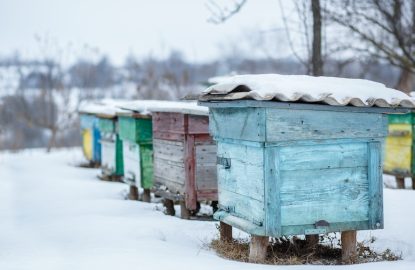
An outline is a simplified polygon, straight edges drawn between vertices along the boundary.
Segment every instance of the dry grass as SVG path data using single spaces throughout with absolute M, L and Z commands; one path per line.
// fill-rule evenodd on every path
M 320 239 L 321 244 L 311 247 L 307 245 L 306 241 L 296 237 L 291 237 L 273 238 L 268 248 L 265 264 L 286 265 L 312 264 L 317 265 L 333 265 L 342 264 L 341 259 L 341 248 L 338 246 L 339 242 L 335 234 L 328 236 L 322 236 Z M 248 262 L 249 252 L 249 240 L 235 240 L 232 242 L 223 242 L 216 239 L 210 243 L 210 248 L 214 249 L 219 256 L 232 260 L 244 262 Z M 371 239 L 370 241 L 358 242 L 358 248 L 356 263 L 362 263 L 380 261 L 393 261 L 401 259 L 401 256 L 396 255 L 388 249 L 380 253 L 375 252 L 371 249 L 369 244 L 373 243 L 376 239 Z

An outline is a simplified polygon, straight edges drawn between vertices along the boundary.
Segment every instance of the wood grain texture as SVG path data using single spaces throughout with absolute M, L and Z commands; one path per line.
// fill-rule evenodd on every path
M 379 142 L 371 142 L 368 147 L 369 163 L 368 169 L 369 191 L 369 222 L 369 226 L 373 229 L 382 229 L 384 225 L 383 216 L 383 182 L 382 177 L 381 154 L 382 154 L 381 145 Z
M 370 228 L 367 220 L 363 221 L 355 221 L 331 223 L 330 224 L 329 226 L 324 229 L 326 229 L 326 233 L 333 232 L 340 232 L 346 230 L 368 230 L 372 228 Z M 289 236 L 290 235 L 303 235 L 305 234 L 305 230 L 310 229 L 314 229 L 316 228 L 314 224 L 310 224 L 306 225 L 302 224 L 304 225 L 294 225 L 282 226 L 281 229 L 281 235 Z
M 154 159 L 153 158 L 154 181 L 159 185 L 163 185 L 173 192 L 177 192 L 184 193 L 185 181 L 185 164 L 184 160 L 185 155 L 184 148 L 184 142 L 177 142 L 173 141 L 165 140 L 154 139 L 153 143 Z
M 187 133 L 190 134 L 208 134 L 209 132 L 209 118 L 208 116 L 194 115 L 188 115 Z
M 217 169 L 216 165 L 217 149 L 216 144 L 208 144 L 200 145 L 200 144 L 195 146 L 195 157 L 196 167 L 195 171 L 196 189 L 198 190 L 213 189 L 217 189 Z
M 175 133 L 163 132 L 157 131 L 153 131 L 153 139 L 157 139 L 175 141 L 184 141 L 185 137 L 185 134 Z
M 355 262 L 357 258 L 357 247 L 356 243 L 357 241 L 356 237 L 357 235 L 356 231 L 343 231 L 341 234 L 342 255 L 342 259 L 343 263 L 351 264 Z
M 216 161 L 216 152 L 214 152 L 214 143 L 208 132 L 208 124 L 209 118 L 205 116 L 192 115 L 186 114 L 161 112 L 153 114 L 153 138 L 154 160 L 154 174 L 157 185 L 164 185 L 171 191 L 179 193 L 185 197 L 185 206 L 187 210 L 196 210 L 198 199 L 203 200 L 210 199 L 217 200 Z
M 153 145 L 154 159 L 161 159 L 169 161 L 177 162 L 178 164 L 180 163 L 184 165 L 184 142 L 182 141 L 174 141 L 166 140 L 154 139 L 153 141 Z
M 277 236 L 281 235 L 281 193 L 280 191 L 282 182 L 279 169 L 281 165 L 280 160 L 281 156 L 279 147 L 266 147 L 264 153 L 264 164 L 265 176 L 264 180 L 265 204 L 265 227 L 267 235 Z
M 251 238 L 249 253 L 249 262 L 254 263 L 261 263 L 265 261 L 267 253 L 267 249 L 269 244 L 269 237 L 265 236 L 252 235 Z
M 383 226 L 381 179 L 382 142 L 387 133 L 387 116 L 378 113 L 382 110 L 373 110 L 345 108 L 341 109 L 316 106 L 298 109 L 260 104 L 259 108 L 253 108 L 260 103 L 240 103 L 253 105 L 244 107 L 226 102 L 218 106 L 210 103 L 211 132 L 218 144 L 218 178 L 220 213 L 214 215 L 220 220 L 250 233 L 278 237 L 284 235 L 305 234 L 316 228 L 316 222 L 327 221 L 321 229 L 327 232 L 379 228 Z
M 195 210 L 197 207 L 196 180 L 195 176 L 196 178 L 195 172 L 196 168 L 195 151 L 195 139 L 194 135 L 187 135 L 184 146 L 185 164 L 185 205 L 183 206 L 190 210 Z
M 219 141 L 218 144 L 218 151 L 217 156 L 231 159 L 231 165 L 229 169 L 227 169 L 222 166 L 217 167 L 219 189 L 231 191 L 260 201 L 264 201 L 264 174 L 263 165 L 264 159 L 263 148 L 227 143 Z
M 217 188 L 213 189 L 208 189 L 198 190 L 196 191 L 197 195 L 198 201 L 218 201 L 218 192 Z
M 265 110 L 260 108 L 231 108 L 227 109 L 217 108 L 210 113 L 209 125 L 210 133 L 217 137 L 253 141 L 265 141 Z
M 226 206 L 229 210 L 229 213 L 247 221 L 257 226 L 262 227 L 264 223 L 265 213 L 264 202 L 230 191 L 221 189 L 219 188 L 218 192 L 219 200 L 220 205 Z
M 214 213 L 214 218 L 233 227 L 237 228 L 251 234 L 258 235 L 266 235 L 265 232 L 265 227 L 261 225 L 257 225 L 252 222 L 245 219 L 239 217 L 234 214 L 227 212 L 223 210 L 219 210 Z
M 387 121 L 385 117 L 379 114 L 367 113 L 360 113 L 357 118 L 355 114 L 346 112 L 333 112 L 329 113 L 321 111 L 314 111 L 300 110 L 293 113 L 289 110 L 279 109 L 272 109 L 268 108 L 266 114 L 266 140 L 270 142 L 275 141 L 287 141 L 300 140 L 323 139 L 352 138 L 382 137 L 386 137 L 386 131 L 383 123 Z
M 184 134 L 185 134 L 186 128 L 186 123 L 187 125 L 185 118 L 186 115 L 179 113 L 170 113 L 162 112 L 164 113 L 159 112 L 155 112 L 154 114 L 153 112 L 152 118 L 153 132 L 175 133 Z
M 314 171 L 281 171 L 281 177 L 282 181 L 281 190 L 281 219 L 282 225 L 289 225 L 312 224 L 320 220 L 325 220 L 329 222 L 337 222 L 360 221 L 368 219 L 369 205 L 367 170 L 364 166 L 356 168 L 342 168 Z
M 220 222 L 220 228 L 219 226 L 220 234 L 220 240 L 223 242 L 232 242 L 233 239 L 232 234 L 232 226 L 229 225 L 223 222 Z
M 301 146 L 282 147 L 278 155 L 281 161 L 280 170 L 302 170 L 319 169 L 342 168 L 349 168 L 367 166 L 368 161 L 367 158 L 367 143 L 352 143 L 344 144 L 338 143 L 336 144 L 313 144 Z
M 333 106 L 321 104 L 304 103 L 296 102 L 284 102 L 266 101 L 252 100 L 246 99 L 248 100 L 217 101 L 199 101 L 198 103 L 199 105 L 206 106 L 210 108 L 210 112 L 215 109 L 221 108 L 225 108 L 229 109 L 234 108 L 242 108 L 246 109 L 253 108 L 265 108 L 284 109 L 288 109 L 293 111 L 310 110 L 314 111 L 337 112 L 360 113 L 369 113 L 384 114 L 388 113 L 392 114 L 397 113 L 395 114 L 410 113 L 410 108 L 394 107 L 387 108 L 377 107 L 366 107 L 344 106 Z

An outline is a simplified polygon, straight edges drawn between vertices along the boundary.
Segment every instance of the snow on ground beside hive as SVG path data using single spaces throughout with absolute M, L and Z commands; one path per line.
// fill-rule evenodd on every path
M 212 251 L 204 247 L 216 234 L 216 222 L 189 221 L 165 215 L 157 209 L 160 205 L 123 200 L 128 188 L 125 184 L 99 181 L 96 177 L 100 170 L 75 167 L 83 161 L 80 149 L 65 149 L 46 154 L 44 150 L 31 150 L 15 154 L 2 152 L 0 156 L 0 269 L 28 269 L 32 270 L 65 269 L 125 269 L 129 268 L 176 269 L 275 269 L 277 266 L 255 265 L 230 261 L 220 258 Z M 413 206 L 415 202 L 415 191 L 385 189 L 385 230 L 360 232 L 358 237 L 362 240 L 374 236 L 378 238 L 374 247 L 381 249 L 391 248 L 395 252 L 401 252 L 405 260 L 394 262 L 384 262 L 338 267 L 342 269 L 415 269 L 415 242 Z M 278 268 L 303 269 L 330 269 L 330 266 L 309 266 L 278 266 Z M 233 236 L 245 236 L 241 232 L 235 231 Z
M 282 101 L 324 102 L 331 105 L 346 105 L 350 104 L 356 106 L 372 106 L 374 105 L 382 107 L 396 106 L 415 107 L 415 101 L 408 95 L 400 91 L 389 88 L 382 84 L 377 82 L 361 79 L 352 79 L 332 77 L 318 77 L 302 75 L 257 74 L 259 75 L 240 75 L 223 78 L 216 84 L 203 91 L 204 94 L 228 94 L 240 86 L 248 88 L 241 92 L 237 91 L 229 95 L 226 99 L 237 99 L 252 98 L 258 100 L 270 100 L 274 99 Z

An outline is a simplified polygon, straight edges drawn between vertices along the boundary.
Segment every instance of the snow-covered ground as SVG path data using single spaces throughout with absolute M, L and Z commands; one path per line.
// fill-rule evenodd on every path
M 80 149 L 65 149 L 46 154 L 44 150 L 32 150 L 15 154 L 0 152 L 0 270 L 25 269 L 35 270 L 62 269 L 78 270 L 83 269 L 169 269 L 210 269 L 274 269 L 278 268 L 301 269 L 328 269 L 334 266 L 279 266 L 255 265 L 230 261 L 221 258 L 205 246 L 212 238 L 217 236 L 216 222 L 188 221 L 168 216 L 157 210 L 158 205 L 124 200 L 127 188 L 125 184 L 99 181 L 96 177 L 98 170 L 81 168 L 74 166 L 83 161 Z M 385 229 L 377 231 L 359 232 L 359 240 L 367 239 L 371 236 L 378 238 L 373 247 L 384 250 L 389 247 L 396 253 L 402 253 L 403 260 L 394 262 L 385 262 L 346 266 L 335 266 L 340 269 L 415 269 L 415 191 L 385 189 Z M 244 235 L 237 231 L 234 236 Z

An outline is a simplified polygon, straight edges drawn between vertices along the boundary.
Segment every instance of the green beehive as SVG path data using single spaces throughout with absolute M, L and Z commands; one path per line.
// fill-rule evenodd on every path
M 153 139 L 151 110 L 155 108 L 160 107 L 168 101 L 146 100 L 137 100 L 121 105 L 122 111 L 118 112 L 119 135 L 122 141 L 123 147 L 124 169 L 124 174 L 123 181 L 130 186 L 130 199 L 137 200 L 139 196 L 138 191 L 140 187 L 144 190 L 142 201 L 150 202 L 150 190 L 153 186 Z
M 123 149 L 124 173 L 123 181 L 129 185 L 130 185 L 130 199 L 138 199 L 138 189 L 143 188 L 144 190 L 143 201 L 150 202 L 150 190 L 153 185 L 153 168 L 152 157 L 153 153 L 152 138 L 152 123 L 151 116 L 137 113 L 130 112 L 128 113 L 122 113 L 118 114 L 118 126 L 119 136 L 122 141 Z

